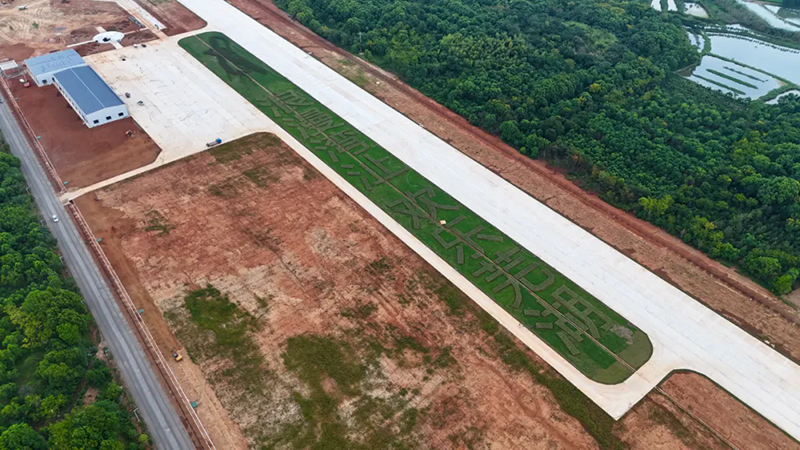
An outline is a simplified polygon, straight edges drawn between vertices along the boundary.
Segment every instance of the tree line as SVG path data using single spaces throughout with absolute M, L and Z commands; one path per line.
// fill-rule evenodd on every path
M 655 11 L 645 2 L 569 0 L 277 0 L 277 4 L 321 36 L 399 75 L 407 83 L 528 155 L 566 167 L 576 180 L 609 202 L 659 226 L 712 257 L 735 265 L 778 294 L 790 292 L 800 274 L 800 99 L 788 95 L 776 106 L 730 98 L 699 86 L 677 75 L 676 70 L 699 63 L 699 55 L 688 39 L 686 28 L 710 23 L 690 16 Z
M 98 352 L 93 335 L 93 321 L 72 280 L 68 278 L 57 251 L 56 243 L 37 213 L 20 169 L 20 161 L 8 153 L 9 147 L 0 134 L 0 260 L 0 450 L 85 449 L 119 450 L 148 448 L 148 437 L 134 426 L 125 406 L 127 400 L 112 371 L 103 360 L 95 356 Z M 84 400 L 86 392 L 91 389 L 95 394 L 93 399 Z

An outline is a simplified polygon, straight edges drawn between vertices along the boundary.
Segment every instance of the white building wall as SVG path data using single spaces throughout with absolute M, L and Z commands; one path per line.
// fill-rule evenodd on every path
M 50 73 L 44 73 L 33 77 L 36 84 L 40 87 L 46 85 L 53 84 L 53 75 L 56 73 L 54 72 Z
M 119 106 L 109 107 L 88 115 L 87 115 L 84 121 L 89 128 L 92 128 L 100 125 L 129 117 L 129 113 L 126 106 L 124 104 Z
M 54 84 L 73 109 L 81 118 L 87 127 L 91 128 L 129 117 L 129 113 L 127 108 L 124 104 L 103 109 L 87 115 L 81 109 L 77 104 L 60 84 L 56 82 L 51 78 L 49 82 Z
M 32 78 L 33 78 L 35 83 L 40 87 L 42 86 L 54 84 L 54 75 L 58 72 L 65 70 L 65 68 L 60 68 L 54 71 L 40 74 L 36 75 L 31 74 Z M 79 67 L 86 64 L 78 65 L 72 67 Z

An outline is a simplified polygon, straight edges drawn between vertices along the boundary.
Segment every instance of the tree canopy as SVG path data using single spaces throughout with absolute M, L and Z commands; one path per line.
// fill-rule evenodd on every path
M 778 293 L 787 293 L 795 284 L 800 268 L 800 99 L 790 96 L 773 105 L 730 98 L 681 78 L 675 71 L 699 62 L 699 55 L 687 37 L 686 28 L 698 25 L 699 18 L 654 10 L 645 2 L 572 0 L 276 0 L 277 4 L 323 37 L 394 72 L 417 89 L 530 156 L 566 167 L 574 178 L 612 204 L 632 211 L 715 258 L 738 264 L 746 273 Z M 798 33 L 775 31 L 782 38 L 793 39 Z
M 0 450 L 85 449 L 122 449 L 124 445 L 133 445 L 132 449 L 145 448 L 146 438 L 139 442 L 139 432 L 132 423 L 121 401 L 121 389 L 113 380 L 112 373 L 103 361 L 93 356 L 97 350 L 90 331 L 91 318 L 72 281 L 68 278 L 57 252 L 56 243 L 37 214 L 20 169 L 20 160 L 0 149 Z M 97 402 L 82 406 L 82 395 L 89 387 L 98 389 Z M 8 145 L 0 137 L 3 149 L 8 150 Z

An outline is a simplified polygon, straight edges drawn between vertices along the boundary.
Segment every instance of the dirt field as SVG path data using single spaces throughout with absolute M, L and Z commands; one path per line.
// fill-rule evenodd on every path
M 60 50 L 71 44 L 88 41 L 98 33 L 96 27 L 101 26 L 108 30 L 116 30 L 124 32 L 133 31 L 139 28 L 129 20 L 126 12 L 115 3 L 89 0 L 73 0 L 69 3 L 61 3 L 61 0 L 37 0 L 23 2 L 28 6 L 27 10 L 18 10 L 19 1 L 11 4 L 0 7 L 0 56 L 18 60 L 55 50 Z
M 144 8 L 167 27 L 163 30 L 166 35 L 171 36 L 203 28 L 207 23 L 175 0 L 136 0 L 137 3 Z
M 751 333 L 774 344 L 777 350 L 796 362 L 800 361 L 800 333 L 795 332 L 800 322 L 800 312 L 784 303 L 755 283 L 731 269 L 723 266 L 655 227 L 607 204 L 595 196 L 587 193 L 541 162 L 531 160 L 493 137 L 470 125 L 466 121 L 399 81 L 396 77 L 337 48 L 291 20 L 268 0 L 231 0 L 230 3 L 342 74 L 488 168 L 629 256 Z
M 53 85 L 49 86 L 24 88 L 20 83 L 13 80 L 9 84 L 22 112 L 47 153 L 62 180 L 68 182 L 68 187 L 83 187 L 142 166 L 154 161 L 160 152 L 159 147 L 135 123 L 131 117 L 90 129 L 85 126 L 79 117 Z M 126 137 L 126 130 L 134 131 L 133 137 Z
M 430 267 L 285 146 L 266 135 L 250 137 L 189 158 L 76 200 L 98 237 L 165 354 L 187 350 L 191 360 L 173 364 L 188 395 L 201 401 L 198 410 L 218 448 L 255 448 L 278 441 L 280 448 L 302 447 L 303 439 L 324 441 L 341 436 L 372 448 L 385 448 L 387 436 L 416 448 L 598 448 L 598 444 L 579 421 L 565 412 L 564 402 L 580 402 L 580 395 L 570 389 L 531 352 L 523 352 L 445 281 Z M 590 406 L 568 406 L 574 414 L 589 413 L 588 422 L 598 421 L 594 432 L 605 445 L 621 438 L 635 448 L 725 448 L 723 442 L 659 394 L 652 394 L 616 425 Z M 220 310 L 233 315 L 223 329 L 248 324 L 232 349 L 224 349 L 210 321 L 221 316 Z M 198 312 L 186 293 L 211 284 L 220 294 L 201 296 L 205 308 L 226 295 L 235 306 Z M 352 368 L 338 372 L 322 363 L 307 365 L 308 358 L 323 361 L 332 354 L 336 367 Z M 526 364 L 539 368 L 528 374 L 518 369 Z M 312 354 L 315 348 L 327 349 L 324 356 Z M 334 414 L 321 407 L 332 401 Z
M 768 448 L 773 450 L 798 449 L 800 445 L 778 429 L 765 423 L 764 419 L 747 407 L 733 398 L 705 377 L 692 373 L 678 373 L 673 375 L 661 385 L 661 389 L 669 396 L 707 425 L 723 434 L 728 441 L 740 449 Z M 726 414 L 719 414 L 722 410 Z
M 149 30 L 144 30 L 133 33 L 127 34 L 122 40 L 120 45 L 127 46 L 131 46 L 131 45 L 144 43 L 158 39 L 158 38 L 154 33 Z
M 72 47 L 79 55 L 83 56 L 87 56 L 93 54 L 100 53 L 105 51 L 114 50 L 114 45 L 105 43 L 102 44 L 94 42 L 83 44 L 76 46 Z

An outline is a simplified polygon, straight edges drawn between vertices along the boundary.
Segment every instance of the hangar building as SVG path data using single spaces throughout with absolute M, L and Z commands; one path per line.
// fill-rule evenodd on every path
M 73 49 L 51 53 L 25 60 L 24 63 L 37 85 L 41 86 L 53 83 L 53 75 L 59 71 L 74 67 L 85 66 L 86 64 L 82 57 Z
M 129 113 L 124 103 L 105 82 L 75 51 L 70 49 L 65 51 L 48 54 L 26 60 L 25 64 L 39 86 L 54 84 L 73 109 L 77 112 L 86 125 L 90 128 L 128 117 Z
M 89 128 L 100 125 L 129 116 L 127 108 L 122 101 L 90 66 L 80 66 L 57 72 L 53 77 L 56 86 L 68 102 L 79 115 Z

